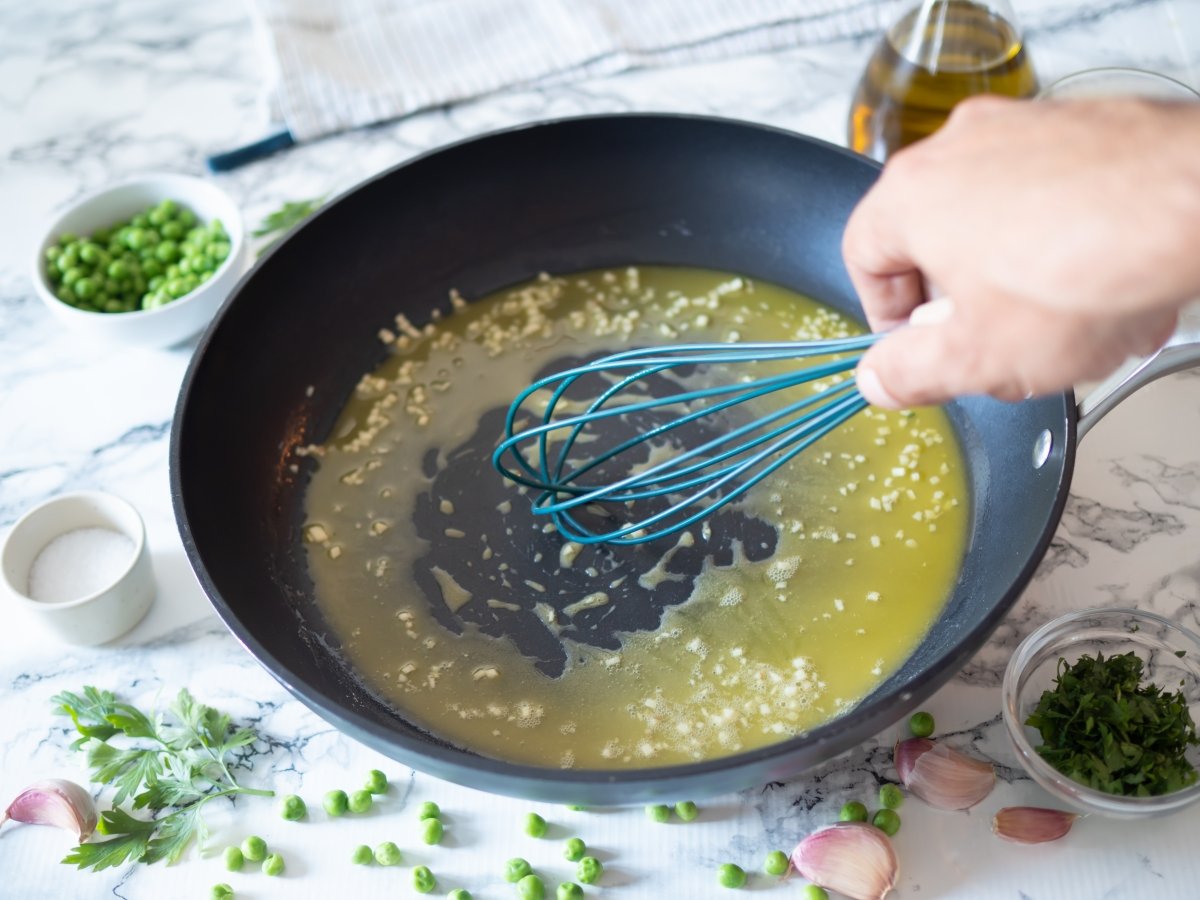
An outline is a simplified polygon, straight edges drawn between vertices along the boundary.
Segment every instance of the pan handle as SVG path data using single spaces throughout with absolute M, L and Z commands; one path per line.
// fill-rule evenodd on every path
M 1077 406 L 1077 435 L 1081 440 L 1099 420 L 1128 396 L 1158 378 L 1200 364 L 1200 300 L 1188 305 L 1181 313 L 1176 330 L 1163 347 L 1150 356 L 1131 358 L 1106 379 L 1089 392 Z

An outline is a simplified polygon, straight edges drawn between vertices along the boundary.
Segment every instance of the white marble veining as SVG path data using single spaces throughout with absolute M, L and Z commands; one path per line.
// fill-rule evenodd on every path
M 303 794 L 319 812 L 300 825 L 281 821 L 268 800 L 210 805 L 213 849 L 256 831 L 286 855 L 287 875 L 225 874 L 218 853 L 192 850 L 178 866 L 133 866 L 92 875 L 58 865 L 70 838 L 54 829 L 6 827 L 0 834 L 0 898 L 203 898 L 212 883 L 229 880 L 243 897 L 410 896 L 409 866 L 426 862 L 441 878 L 438 894 L 463 885 L 483 899 L 513 896 L 498 874 L 509 856 L 527 856 L 552 884 L 571 875 L 555 840 L 536 841 L 519 833 L 523 813 L 537 807 L 553 824 L 551 839 L 580 834 L 608 866 L 599 896 L 632 897 L 717 897 L 714 870 L 728 860 L 757 871 L 767 849 L 787 849 L 851 798 L 869 801 L 890 770 L 892 731 L 801 778 L 706 801 L 696 824 L 655 825 L 637 809 L 576 812 L 477 793 L 410 772 L 336 732 L 294 700 L 224 631 L 190 573 L 173 521 L 167 485 L 167 443 L 175 396 L 193 346 L 166 351 L 116 351 L 62 331 L 40 305 L 27 278 L 36 228 L 58 204 L 124 176 L 149 170 L 201 171 L 204 155 L 259 138 L 267 125 L 259 103 L 262 69 L 244 9 L 233 0 L 181 4 L 158 0 L 57 0 L 53 4 L 0 0 L 0 389 L 0 530 L 37 502 L 68 489 L 101 488 L 129 498 L 145 516 L 161 592 L 149 617 L 128 636 L 103 649 L 65 649 L 6 608 L 0 635 L 0 802 L 39 776 L 86 777 L 62 720 L 51 715 L 50 696 L 91 682 L 146 704 L 165 702 L 182 686 L 255 727 L 264 738 L 252 748 L 250 783 Z M 1200 809 L 1136 826 L 1089 818 L 1060 844 L 1030 848 L 999 842 L 989 832 L 990 815 L 999 806 L 1049 801 L 1018 769 L 999 718 L 999 678 L 1017 641 L 1047 619 L 1081 605 L 1136 605 L 1200 627 L 1200 377 L 1186 373 L 1153 385 L 1119 407 L 1082 444 L 1069 503 L 1054 544 L 1030 589 L 983 650 L 928 704 L 942 731 L 998 764 L 1002 785 L 970 813 L 938 813 L 910 799 L 896 845 L 903 866 L 897 896 L 904 898 L 1188 898 L 1200 895 L 1200 866 L 1193 842 Z M 428 148 L 481 131 L 540 118 L 618 110 L 685 110 L 748 118 L 841 142 L 849 95 L 875 37 L 867 34 L 827 45 L 679 69 L 648 71 L 538 91 L 513 91 L 304 146 L 220 178 L 253 223 L 283 200 L 334 191 Z M 1015 5 L 1043 80 L 1093 65 L 1134 65 L 1163 71 L 1195 85 L 1200 75 L 1200 3 L 1188 0 L 1026 0 Z M 371 815 L 330 822 L 319 811 L 319 796 L 332 787 L 353 787 L 376 765 L 391 774 L 395 788 Z M 399 869 L 358 868 L 348 862 L 352 846 L 392 839 L 409 851 Z M 413 809 L 429 798 L 446 810 L 449 839 L 433 849 L 417 842 Z M 799 887 L 757 875 L 751 888 L 794 897 Z

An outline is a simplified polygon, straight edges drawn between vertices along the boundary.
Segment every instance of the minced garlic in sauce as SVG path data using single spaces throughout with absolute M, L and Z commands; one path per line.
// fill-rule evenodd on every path
M 444 739 L 489 756 L 538 765 L 592 768 L 661 765 L 727 755 L 799 734 L 849 709 L 900 666 L 935 620 L 954 584 L 965 543 L 967 504 L 962 462 L 949 423 L 936 408 L 897 413 L 866 410 L 751 491 L 736 507 L 649 547 L 604 550 L 568 543 L 530 510 L 530 494 L 502 480 L 488 462 L 509 400 L 538 375 L 575 358 L 661 342 L 802 340 L 856 333 L 855 325 L 815 302 L 768 284 L 704 270 L 644 267 L 548 278 L 465 305 L 456 295 L 453 314 L 419 329 L 403 317 L 381 335 L 394 352 L 378 370 L 364 376 L 326 445 L 304 450 L 316 467 L 307 494 L 306 546 L 319 605 L 364 684 L 409 719 Z

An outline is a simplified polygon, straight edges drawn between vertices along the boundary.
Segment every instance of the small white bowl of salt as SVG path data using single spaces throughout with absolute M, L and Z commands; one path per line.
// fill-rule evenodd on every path
M 103 492 L 91 491 L 62 495 L 33 508 L 17 521 L 0 550 L 0 584 L 14 602 L 41 620 L 57 636 L 68 643 L 84 645 L 104 644 L 127 632 L 143 618 L 154 599 L 155 585 L 143 520 L 126 500 Z

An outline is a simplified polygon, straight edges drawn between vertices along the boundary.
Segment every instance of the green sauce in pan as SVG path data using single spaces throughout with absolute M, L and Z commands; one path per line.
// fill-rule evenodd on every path
M 858 326 L 811 300 L 768 284 L 706 270 L 644 267 L 542 279 L 456 308 L 454 314 L 419 330 L 400 319 L 400 335 L 382 333 L 393 352 L 378 370 L 364 377 L 326 445 L 304 450 L 319 461 L 308 490 L 306 544 L 319 604 L 362 682 L 408 719 L 449 742 L 508 761 L 556 767 L 609 768 L 664 765 L 723 756 L 800 734 L 850 709 L 903 663 L 938 616 L 954 584 L 965 545 L 967 506 L 962 460 L 947 419 L 936 408 L 897 413 L 866 410 L 751 491 L 724 517 L 653 546 L 615 555 L 565 542 L 530 511 L 530 497 L 494 474 L 486 457 L 500 436 L 496 417 L 536 374 L 554 361 L 647 344 L 687 341 L 808 339 L 856 333 Z

